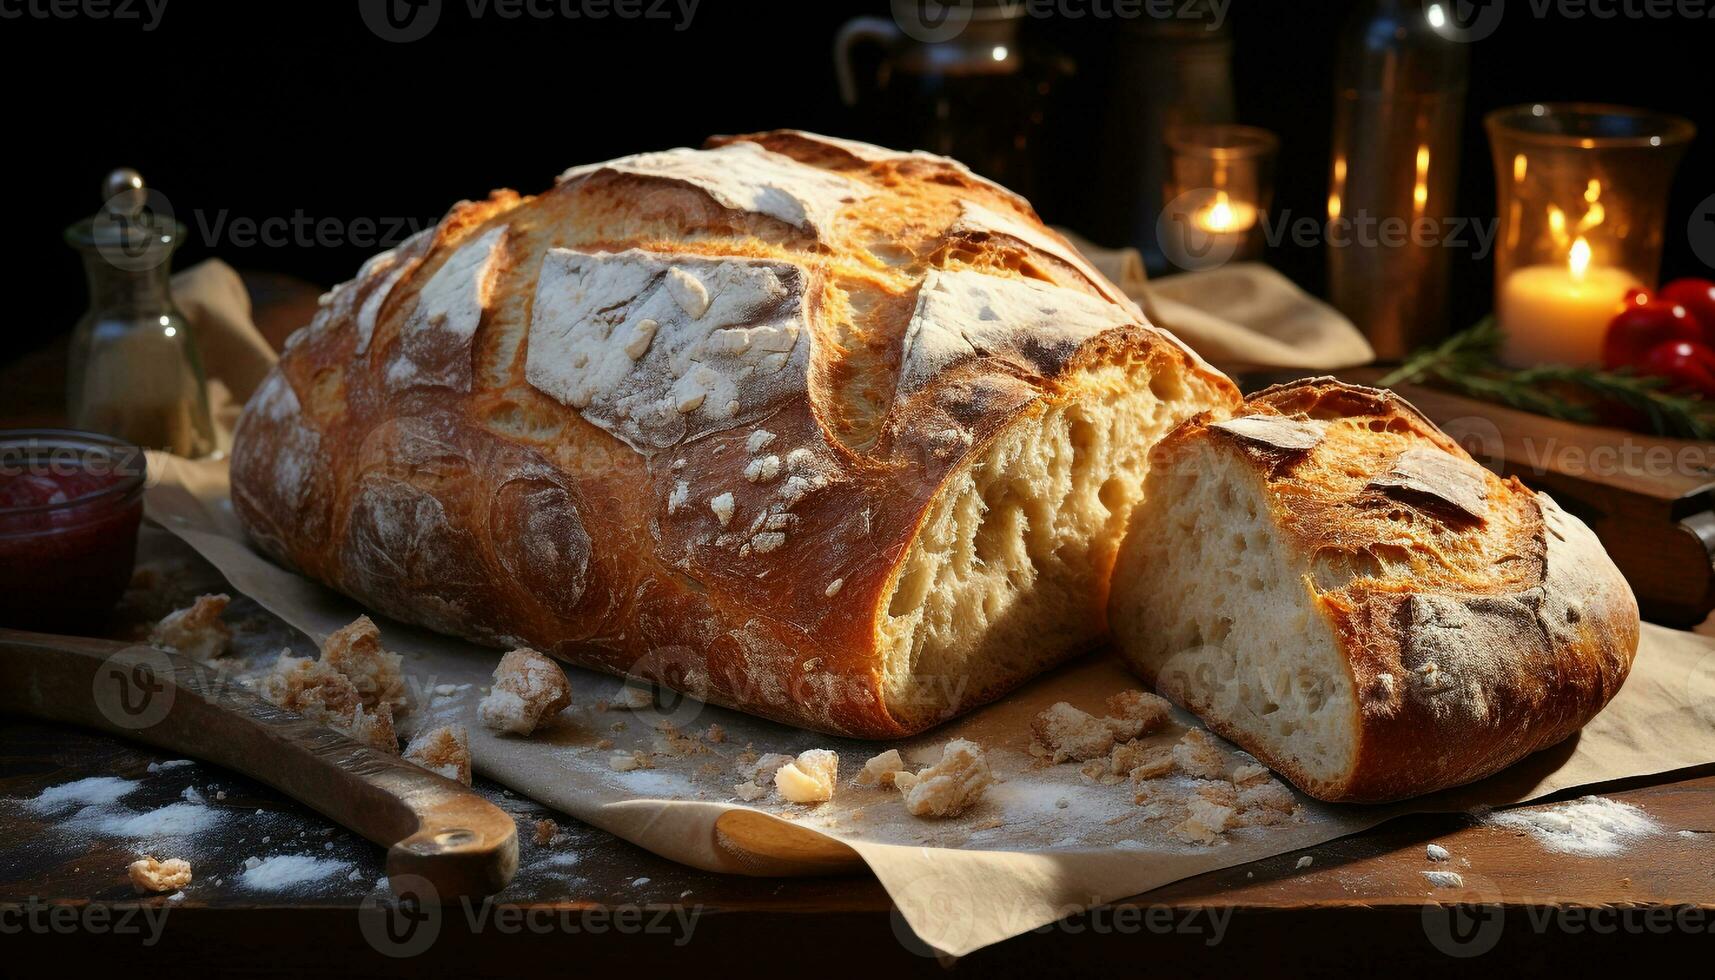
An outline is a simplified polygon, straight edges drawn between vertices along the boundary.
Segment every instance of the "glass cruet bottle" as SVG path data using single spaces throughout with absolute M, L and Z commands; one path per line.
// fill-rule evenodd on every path
M 161 194 L 145 187 L 140 174 L 123 168 L 107 176 L 102 211 L 67 228 L 65 241 L 80 252 L 88 283 L 90 306 L 73 331 L 67 380 L 68 412 L 73 427 L 114 436 L 138 445 L 193 458 L 209 455 L 216 447 L 203 370 L 190 326 L 171 298 L 169 283 L 171 255 L 185 234 Z

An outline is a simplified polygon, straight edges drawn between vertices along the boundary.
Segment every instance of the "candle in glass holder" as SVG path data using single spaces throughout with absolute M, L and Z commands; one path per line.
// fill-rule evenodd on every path
M 1636 277 L 1622 268 L 1591 264 L 1591 250 L 1585 238 L 1576 239 L 1564 265 L 1544 264 L 1527 266 L 1510 273 L 1501 286 L 1498 312 L 1503 334 L 1502 360 L 1520 368 L 1545 362 L 1600 367 L 1602 343 L 1609 322 L 1622 307 L 1628 289 L 1642 285 Z
M 1655 281 L 1659 273 L 1668 191 L 1674 169 L 1696 129 L 1685 119 L 1646 110 L 1610 105 L 1533 103 L 1494 111 L 1486 117 L 1497 180 L 1498 233 L 1495 252 L 1496 311 L 1503 336 L 1502 360 L 1518 368 L 1547 363 L 1599 365 L 1605 331 L 1629 288 Z
M 1241 233 L 1248 232 L 1255 225 L 1258 216 L 1256 206 L 1246 202 L 1231 200 L 1226 192 L 1217 190 L 1211 202 L 1195 210 L 1191 216 L 1192 223 L 1200 230 L 1215 234 Z

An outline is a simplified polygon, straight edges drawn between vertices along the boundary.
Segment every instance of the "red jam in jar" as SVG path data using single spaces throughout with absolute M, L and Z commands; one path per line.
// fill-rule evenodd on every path
M 133 571 L 146 471 L 146 457 L 139 447 L 109 437 L 70 430 L 0 430 L 0 626 L 92 633 L 125 591 Z

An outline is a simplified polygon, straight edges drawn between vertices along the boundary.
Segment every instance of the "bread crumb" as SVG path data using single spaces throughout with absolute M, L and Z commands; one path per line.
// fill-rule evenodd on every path
M 758 757 L 752 752 L 747 751 L 739 756 L 736 763 L 741 774 L 751 781 L 764 786 L 772 784 L 776 772 L 783 766 L 794 761 L 792 756 L 779 753 L 771 753 Z
M 765 429 L 757 429 L 750 433 L 746 441 L 746 449 L 748 453 L 755 455 L 775 441 L 775 434 Z
M 1110 696 L 1105 703 L 1110 716 L 1103 719 L 1118 740 L 1125 741 L 1158 731 L 1171 720 L 1171 704 L 1165 699 L 1153 694 L 1139 690 L 1128 690 Z
M 176 858 L 158 862 L 154 857 L 145 857 L 130 864 L 127 869 L 132 886 L 138 894 L 175 892 L 188 886 L 192 880 L 192 869 L 188 861 Z
M 719 724 L 710 724 L 705 732 L 704 737 L 708 742 L 719 744 L 726 742 L 727 738 L 725 731 Z
M 1219 842 L 1235 816 L 1235 810 L 1199 796 L 1189 800 L 1189 811 L 1185 821 L 1173 828 L 1172 834 L 1189 843 L 1212 844 Z
M 1122 781 L 1123 777 L 1113 771 L 1112 756 L 1095 758 L 1085 761 L 1079 768 L 1080 775 L 1086 779 L 1104 785 L 1115 785 Z
M 856 777 L 856 784 L 867 786 L 893 786 L 894 775 L 905 768 L 903 760 L 898 751 L 894 749 L 890 749 L 867 760 L 863 768 Z
M 843 588 L 844 582 L 844 578 L 836 578 L 828 584 L 824 591 L 825 596 L 831 598 L 834 596 Z
M 1269 779 L 1271 775 L 1270 770 L 1263 766 L 1252 764 L 1244 764 L 1235 769 L 1232 775 L 1232 781 L 1235 785 L 1243 787 Z
M 1462 875 L 1454 871 L 1443 871 L 1438 870 L 1420 872 L 1434 888 L 1459 888 L 1464 886 Z
M 1173 752 L 1173 746 L 1160 744 L 1148 745 L 1141 743 L 1128 743 L 1127 752 L 1122 754 L 1117 746 L 1114 755 L 1116 768 L 1122 764 L 1130 766 L 1126 770 L 1131 782 L 1137 783 L 1170 775 L 1176 768 Z M 1130 746 L 1138 746 L 1135 750 Z
M 555 661 L 532 649 L 520 648 L 509 652 L 502 657 L 493 674 L 494 682 L 490 692 L 478 704 L 478 717 L 483 726 L 493 731 L 528 736 L 534 732 L 542 720 L 564 710 L 571 702 L 571 689 L 563 671 Z
M 1103 721 L 1064 702 L 1059 702 L 1037 715 L 1031 726 L 1033 738 L 1032 751 L 1059 763 L 1069 760 L 1083 761 L 1107 754 L 1115 743 L 1113 732 Z
M 197 597 L 191 606 L 174 611 L 159 621 L 152 629 L 148 641 L 150 645 L 169 650 L 202 662 L 214 660 L 227 652 L 232 635 L 231 630 L 220 618 L 231 600 L 227 594 L 205 594 Z
M 1187 775 L 1201 778 L 1216 779 L 1225 777 L 1225 758 L 1216 742 L 1202 729 L 1189 729 L 1172 750 L 1172 756 L 1177 767 Z
M 796 759 L 781 766 L 775 771 L 775 787 L 783 799 L 796 804 L 822 803 L 832 799 L 837 775 L 838 756 L 831 750 L 813 749 L 800 753 Z
M 980 746 L 966 739 L 953 739 L 943 746 L 940 759 L 932 766 L 914 775 L 910 787 L 902 787 L 907 811 L 914 816 L 922 818 L 946 818 L 960 815 L 977 803 L 993 780 L 992 773 Z
M 534 821 L 534 842 L 539 846 L 548 846 L 559 832 L 559 827 L 553 819 L 541 818 Z
M 732 787 L 734 793 L 741 801 L 752 802 L 766 795 L 768 791 L 751 779 L 737 784 Z
M 444 725 L 418 734 L 407 745 L 403 758 L 420 766 L 468 786 L 472 785 L 471 759 L 468 741 L 468 730 L 463 726 Z
M 1299 809 L 1298 800 L 1287 786 L 1271 776 L 1262 782 L 1254 781 L 1237 788 L 1237 796 L 1242 824 L 1249 826 L 1270 826 L 1283 822 L 1297 813 Z
M 1239 800 L 1240 794 L 1238 788 L 1225 781 L 1201 780 L 1194 782 L 1193 791 L 1199 798 L 1237 811 L 1240 805 Z
M 1431 861 L 1438 862 L 1444 862 L 1450 860 L 1450 853 L 1443 847 L 1437 844 L 1431 843 L 1426 846 L 1426 858 Z
M 1313 862 L 1313 857 L 1309 855 L 1304 855 L 1299 858 L 1295 865 L 1295 869 L 1302 869 L 1309 868 Z
M 632 752 L 619 752 L 612 755 L 608 761 L 610 769 L 617 772 L 628 772 L 643 769 L 653 769 L 653 761 L 648 754 L 640 751 Z
M 356 620 L 330 635 L 322 646 L 321 660 L 349 678 L 361 697 L 364 706 L 372 711 L 380 704 L 386 703 L 396 715 L 408 707 L 407 694 L 402 674 L 400 655 L 382 648 L 379 630 L 367 616 L 359 616 Z
M 598 740 L 595 747 L 600 750 L 608 750 L 614 748 L 615 742 L 611 739 L 607 738 L 603 738 Z
M 648 687 L 626 684 L 609 703 L 611 707 L 635 711 L 645 710 L 654 707 L 655 703 L 653 691 Z
M 259 686 L 260 695 L 272 704 L 334 729 L 358 741 L 390 754 L 398 754 L 391 707 L 387 702 L 379 702 L 373 710 L 366 709 L 351 679 L 324 660 L 295 657 L 283 650 Z
M 375 749 L 394 755 L 399 755 L 398 737 L 395 730 L 391 707 L 383 701 L 372 711 L 359 704 L 353 715 L 349 725 L 343 730 L 346 735 Z

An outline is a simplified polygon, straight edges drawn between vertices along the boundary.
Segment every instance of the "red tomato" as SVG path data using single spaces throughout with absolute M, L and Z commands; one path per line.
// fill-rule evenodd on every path
M 1681 340 L 1663 343 L 1649 349 L 1636 366 L 1642 373 L 1666 378 L 1673 389 L 1715 398 L 1715 351 L 1701 343 Z
M 1684 306 L 1689 314 L 1702 326 L 1704 344 L 1715 344 L 1715 282 L 1706 279 L 1682 278 L 1669 283 L 1659 292 L 1661 298 Z
M 1648 301 L 1640 304 L 1635 301 L 1624 306 L 1611 320 L 1604 337 L 1602 352 L 1603 366 L 1609 369 L 1638 365 L 1646 352 L 1665 343 L 1675 341 L 1704 341 L 1704 332 L 1683 306 L 1672 302 Z

